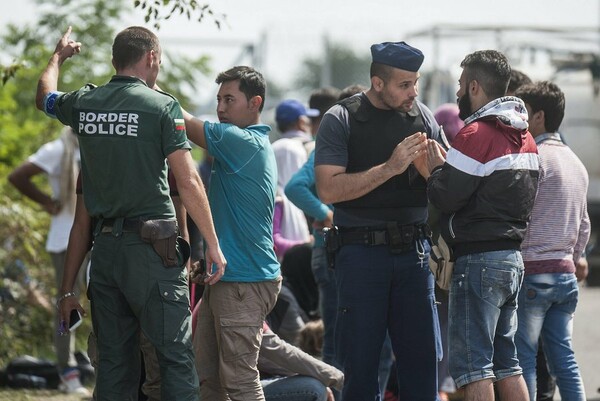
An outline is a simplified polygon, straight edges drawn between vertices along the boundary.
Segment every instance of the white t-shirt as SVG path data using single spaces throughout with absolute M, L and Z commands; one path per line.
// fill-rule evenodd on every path
M 304 164 L 308 158 L 307 151 L 303 142 L 311 136 L 299 131 L 283 133 L 282 138 L 272 143 L 272 147 L 276 160 L 278 172 L 278 195 L 281 196 L 284 202 L 283 213 L 281 223 L 281 233 L 284 238 L 296 241 L 303 241 L 308 242 L 310 239 L 310 233 L 304 212 L 287 199 L 284 192 L 285 187 L 291 178 Z
M 29 157 L 28 161 L 36 165 L 47 173 L 49 182 L 54 198 L 58 198 L 60 190 L 61 161 L 64 150 L 64 145 L 60 138 L 45 144 L 34 154 Z M 67 210 L 69 208 L 63 208 L 60 212 L 52 217 L 46 244 L 46 251 L 56 253 L 65 251 L 67 247 L 70 230 L 72 226 L 74 218 L 74 214 Z M 80 161 L 80 152 L 76 148 L 74 158 L 74 162 L 79 165 Z

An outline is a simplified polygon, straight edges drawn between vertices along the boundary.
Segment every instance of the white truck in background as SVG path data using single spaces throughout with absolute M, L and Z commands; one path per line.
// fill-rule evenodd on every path
M 590 216 L 592 227 L 592 234 L 588 247 L 589 252 L 588 259 L 590 266 L 589 285 L 600 285 L 600 249 L 597 245 L 600 227 L 600 96 L 596 91 L 598 82 L 593 82 L 592 75 L 589 70 L 566 70 L 557 72 L 551 80 L 557 84 L 564 92 L 566 104 L 565 117 L 560 129 L 566 142 L 583 162 L 589 174 L 588 205 L 588 212 Z

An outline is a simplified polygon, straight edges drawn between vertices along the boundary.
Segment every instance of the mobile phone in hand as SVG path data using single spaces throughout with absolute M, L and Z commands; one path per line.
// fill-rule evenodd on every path
M 69 329 L 71 332 L 81 325 L 82 321 L 82 317 L 80 313 L 77 309 L 72 309 L 70 314 Z

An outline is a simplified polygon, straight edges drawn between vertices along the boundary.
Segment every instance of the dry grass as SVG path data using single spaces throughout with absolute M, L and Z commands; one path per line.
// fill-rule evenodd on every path
M 69 395 L 56 390 L 27 390 L 21 389 L 17 390 L 5 389 L 0 389 L 0 401 L 88 401 L 92 398 L 86 398 L 79 395 Z

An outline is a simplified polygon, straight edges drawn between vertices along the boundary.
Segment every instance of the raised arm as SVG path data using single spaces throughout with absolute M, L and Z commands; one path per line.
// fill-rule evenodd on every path
M 70 25 L 64 35 L 60 38 L 52 55 L 46 67 L 39 78 L 36 96 L 36 107 L 44 112 L 45 108 L 44 100 L 48 94 L 57 90 L 60 67 L 65 60 L 80 52 L 82 43 L 73 41 L 69 38 L 72 31 L 72 29 Z
M 206 143 L 204 127 L 204 121 L 201 120 L 195 117 L 184 109 L 182 109 L 183 114 L 186 127 L 186 132 L 188 137 L 192 142 L 201 147 L 205 149 L 207 147 Z

